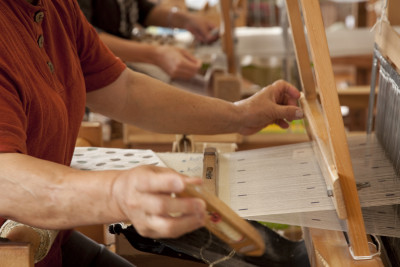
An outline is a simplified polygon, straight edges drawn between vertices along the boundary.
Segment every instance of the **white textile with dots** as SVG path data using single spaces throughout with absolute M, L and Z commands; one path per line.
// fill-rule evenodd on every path
M 126 149 L 109 148 L 89 147 L 76 147 L 74 153 L 73 158 L 71 163 L 71 167 L 82 170 L 96 170 L 127 169 L 133 168 L 142 165 L 153 165 L 163 167 L 167 167 L 152 150 Z

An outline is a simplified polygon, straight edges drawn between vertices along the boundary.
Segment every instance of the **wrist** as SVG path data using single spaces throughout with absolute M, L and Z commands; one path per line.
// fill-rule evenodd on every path
M 127 174 L 125 172 L 121 172 L 120 174 L 113 177 L 111 187 L 110 193 L 108 197 L 109 202 L 111 211 L 118 220 L 115 221 L 122 220 L 126 220 L 129 218 L 128 217 L 124 210 L 124 206 L 126 206 L 125 199 L 124 189 L 126 189 L 126 184 L 124 180 L 126 180 L 126 177 L 123 177 Z
M 154 46 L 154 51 L 152 54 L 152 61 L 154 65 L 160 65 L 161 62 L 163 62 L 165 57 L 166 57 L 166 53 L 168 53 L 167 46 L 165 45 L 156 45 L 158 46 Z
M 233 124 L 235 128 L 235 132 L 239 133 L 240 134 L 244 134 L 245 130 L 245 124 L 247 119 L 246 117 L 248 113 L 247 109 L 245 105 L 243 105 L 243 100 L 240 100 L 233 103 L 234 109 L 233 107 L 232 118 Z
M 163 56 L 162 51 L 162 45 L 152 44 L 143 44 L 143 51 L 142 49 L 143 54 L 143 58 L 142 62 L 149 63 L 155 65 L 159 62 L 161 56 L 162 57 Z

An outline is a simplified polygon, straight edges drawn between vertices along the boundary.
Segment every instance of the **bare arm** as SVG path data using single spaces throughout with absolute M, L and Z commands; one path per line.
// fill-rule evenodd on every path
M 140 62 L 154 64 L 157 58 L 156 47 L 153 45 L 142 43 L 132 40 L 126 39 L 104 32 L 100 32 L 99 35 L 100 39 L 106 44 L 115 55 L 125 61 L 134 62 Z
M 107 45 L 114 54 L 126 62 L 136 62 L 153 64 L 159 67 L 167 73 L 172 78 L 188 79 L 193 77 L 197 73 L 201 66 L 202 62 L 184 49 L 167 45 L 155 45 L 137 42 L 137 41 L 125 39 L 103 32 L 99 34 L 100 39 Z
M 296 88 L 285 82 L 279 81 L 247 99 L 233 103 L 214 98 L 193 94 L 173 87 L 151 78 L 126 69 L 115 82 L 99 90 L 89 93 L 87 97 L 88 106 L 94 111 L 99 112 L 114 119 L 153 131 L 164 133 L 206 134 L 231 133 L 252 134 L 269 124 L 276 123 L 283 127 L 288 126 L 284 119 L 289 121 L 303 117 L 302 111 L 297 105 L 297 100 L 300 95 Z
M 16 153 L 2 153 L 0 157 L 0 187 L 3 191 L 0 195 L 0 215 L 24 223 L 41 228 L 63 229 L 81 225 L 107 223 L 118 221 L 131 221 L 141 235 L 155 238 L 166 237 L 176 237 L 204 225 L 205 205 L 202 200 L 191 198 L 171 198 L 170 193 L 180 192 L 189 181 L 186 177 L 170 169 L 151 166 L 143 166 L 124 171 L 83 171 Z M 250 98 L 234 103 L 193 94 L 177 89 L 146 76 L 126 69 L 115 82 L 106 87 L 88 94 L 88 106 L 94 110 L 102 111 L 107 115 L 148 129 L 169 132 L 196 133 L 218 133 L 235 132 L 250 134 L 257 131 L 266 125 L 275 122 L 284 127 L 288 126 L 284 119 L 291 120 L 302 116 L 302 111 L 295 105 L 300 92 L 285 82 L 280 81 L 264 89 Z M 170 213 L 182 213 L 182 217 L 170 217 Z M 201 182 L 195 179 L 189 182 Z
M 198 199 L 173 199 L 168 195 L 172 192 L 180 192 L 187 181 L 185 177 L 169 169 L 150 166 L 144 166 L 125 171 L 83 171 L 16 153 L 2 153 L 0 157 L 0 186 L 2 190 L 0 205 L 0 214 L 7 218 L 41 228 L 52 229 L 64 229 L 80 225 L 107 223 L 122 221 L 131 221 L 144 236 L 155 237 L 175 237 L 202 226 L 204 219 L 204 202 Z M 184 216 L 177 218 L 170 217 L 168 213 L 176 213 L 181 212 Z

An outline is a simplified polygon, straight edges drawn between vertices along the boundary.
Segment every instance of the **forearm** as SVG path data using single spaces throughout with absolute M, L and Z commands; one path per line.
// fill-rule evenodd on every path
M 136 41 L 125 39 L 103 32 L 98 34 L 100 38 L 116 56 L 120 58 L 126 62 L 137 62 L 155 64 L 158 57 L 156 46 L 150 44 L 140 43 Z
M 114 84 L 97 91 L 88 94 L 88 106 L 93 110 L 123 122 L 136 125 L 143 128 L 154 131 L 164 133 L 212 134 L 221 133 L 237 132 L 242 124 L 242 113 L 238 106 L 232 103 L 218 99 L 189 93 L 183 90 L 177 89 L 147 76 L 136 73 L 126 69 L 119 79 Z M 111 88 L 126 88 L 121 90 L 114 90 Z M 111 97 L 103 97 L 108 94 Z
M 2 190 L 0 205 L 0 212 L 1 216 L 36 227 L 48 229 L 64 229 L 80 225 L 100 223 L 109 223 L 125 219 L 111 196 L 110 189 L 116 177 L 116 172 L 94 172 L 75 170 L 69 167 L 17 153 L 2 153 L 0 157 L 0 186 Z
M 177 9 L 172 9 L 163 7 L 159 5 L 158 5 L 151 11 L 146 20 L 146 25 L 151 26 L 149 25 L 156 26 L 166 27 L 173 28 L 185 28 L 185 23 L 187 22 L 188 18 L 188 14 L 185 12 L 180 11 Z

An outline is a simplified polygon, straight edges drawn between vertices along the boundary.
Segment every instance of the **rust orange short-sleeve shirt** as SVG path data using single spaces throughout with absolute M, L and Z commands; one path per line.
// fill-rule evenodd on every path
M 115 80 L 126 66 L 110 52 L 99 40 L 95 31 L 86 20 L 82 14 L 75 0 L 39 0 L 36 6 L 31 5 L 25 0 L 14 1 L 0 1 L 0 152 L 18 152 L 64 164 L 69 164 L 78 130 L 84 113 L 86 91 L 93 90 L 104 86 Z
M 75 0 L 39 0 L 36 6 L 30 4 L 25 0 L 0 1 L 0 152 L 17 152 L 66 165 L 70 164 L 76 139 L 85 108 L 86 92 L 106 86 L 115 80 L 125 68 L 124 63 L 117 58 L 100 42 L 95 30 L 91 27 L 82 14 Z M 54 266 L 58 266 L 59 260 L 55 254 L 59 254 L 59 246 L 60 240 L 56 240 L 55 245 L 42 266 Z

